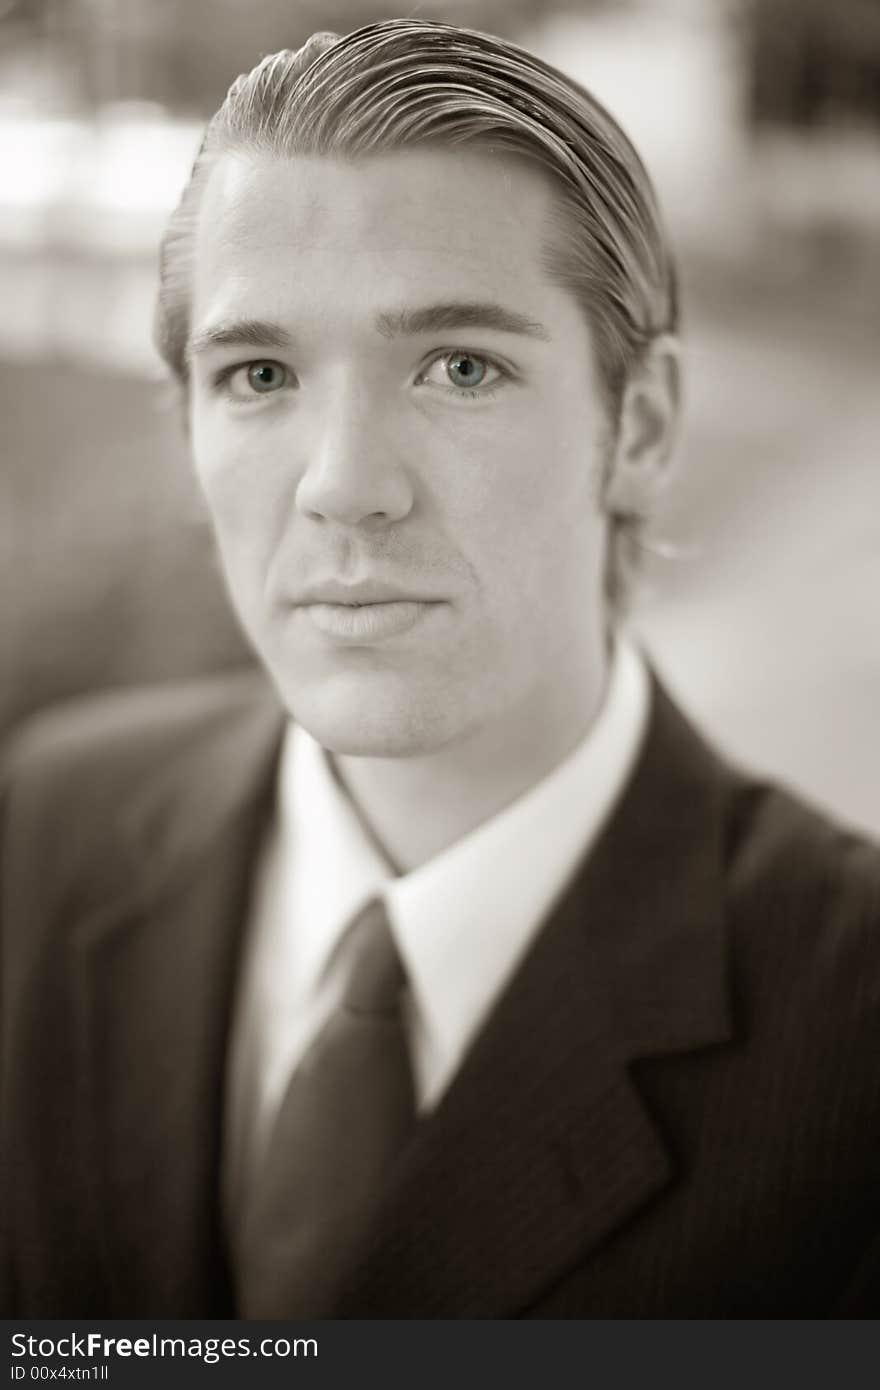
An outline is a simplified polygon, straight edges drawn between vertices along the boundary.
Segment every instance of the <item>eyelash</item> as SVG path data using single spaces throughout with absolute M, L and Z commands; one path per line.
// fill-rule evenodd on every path
M 498 361 L 487 354 L 474 352 L 461 348 L 443 350 L 435 354 L 421 371 L 421 376 L 436 362 L 455 353 L 472 356 L 492 367 L 501 374 L 499 380 L 493 386 L 480 388 L 457 387 L 453 385 L 439 386 L 440 390 L 459 399 L 490 399 L 496 397 L 499 383 L 508 380 L 510 375 Z M 229 365 L 219 369 L 211 377 L 212 388 L 216 391 L 222 391 L 229 383 L 236 373 L 262 362 L 282 366 L 273 359 L 259 358 Z M 240 405 L 247 404 L 246 399 L 233 397 L 227 392 L 227 398 Z M 252 398 L 255 402 L 261 399 L 260 393 L 254 392 Z M 265 393 L 267 397 L 277 393 Z

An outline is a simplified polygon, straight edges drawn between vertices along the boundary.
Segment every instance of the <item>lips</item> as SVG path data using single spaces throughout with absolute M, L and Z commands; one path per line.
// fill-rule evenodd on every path
M 364 603 L 335 603 L 313 602 L 304 606 L 302 612 L 313 628 L 325 637 L 344 644 L 369 644 L 406 633 L 420 623 L 432 612 L 441 607 L 438 603 L 397 599 Z

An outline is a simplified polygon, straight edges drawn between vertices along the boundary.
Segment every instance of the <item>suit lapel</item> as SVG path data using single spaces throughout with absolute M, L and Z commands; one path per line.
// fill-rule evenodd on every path
M 282 721 L 276 705 L 267 699 L 250 697 L 208 720 L 169 769 L 153 781 L 124 824 L 118 876 L 126 889 L 88 914 L 75 935 L 82 1096 L 92 1138 L 91 1177 L 96 1229 L 105 1232 L 104 1259 L 114 1307 L 121 1316 L 138 1307 L 144 1315 L 180 1315 L 181 1308 L 216 1316 L 231 1311 L 219 1207 L 223 1083 L 235 976 L 253 866 L 271 800 Z
M 655 683 L 649 729 L 638 766 L 613 818 L 495 1009 L 437 1110 L 422 1123 L 379 1208 L 372 1239 L 339 1304 L 340 1317 L 503 1317 L 518 1314 L 673 1180 L 676 1168 L 663 1138 L 648 1114 L 628 1065 L 636 1058 L 704 1047 L 730 1037 L 723 939 L 721 825 L 722 770 Z

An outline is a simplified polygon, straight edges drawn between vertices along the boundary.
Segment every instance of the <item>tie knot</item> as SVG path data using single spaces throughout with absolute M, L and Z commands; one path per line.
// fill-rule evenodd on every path
M 369 1014 L 393 1013 L 397 1010 L 400 993 L 405 983 L 405 973 L 396 947 L 384 904 L 378 899 L 370 902 L 349 929 L 350 958 L 348 979 L 343 998 L 345 1007 L 355 1012 Z

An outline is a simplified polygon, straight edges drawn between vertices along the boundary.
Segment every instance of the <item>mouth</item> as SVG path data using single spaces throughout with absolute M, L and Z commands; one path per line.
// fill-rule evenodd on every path
M 345 602 L 313 601 L 302 606 L 301 611 L 313 628 L 324 636 L 343 643 L 369 643 L 400 635 L 407 632 L 426 619 L 431 611 L 439 609 L 442 605 L 435 601 L 395 598 L 380 600 Z

